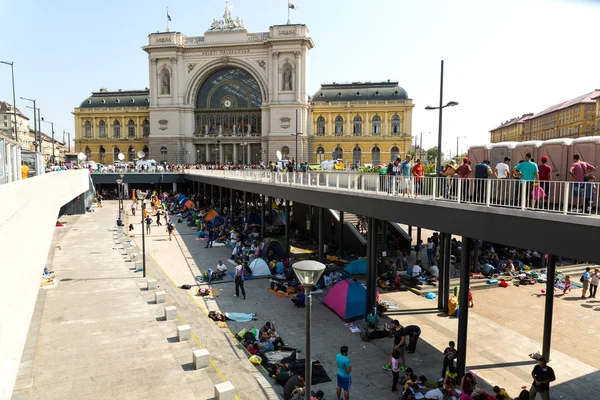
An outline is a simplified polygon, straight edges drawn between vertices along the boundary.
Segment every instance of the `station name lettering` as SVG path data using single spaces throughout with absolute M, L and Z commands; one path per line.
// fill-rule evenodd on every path
M 171 38 L 169 37 L 158 37 L 157 39 L 156 37 L 156 42 L 160 43 L 171 42 Z
M 208 56 L 215 55 L 222 55 L 239 54 L 248 53 L 251 51 L 248 49 L 239 49 L 235 50 L 228 50 L 212 51 L 208 51 L 202 52 L 202 55 L 210 55 Z
M 296 33 L 296 31 L 294 30 L 280 30 L 279 29 L 278 34 L 282 36 L 295 35 Z

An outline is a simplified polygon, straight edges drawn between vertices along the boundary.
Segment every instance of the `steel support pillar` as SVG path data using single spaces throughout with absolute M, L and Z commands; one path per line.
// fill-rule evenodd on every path
M 370 284 L 373 253 L 373 244 L 371 238 L 372 237 L 371 232 L 372 223 L 373 217 L 367 217 L 368 228 L 369 234 L 367 238 L 367 250 L 366 254 L 367 258 L 367 266 L 366 289 L 366 296 L 367 296 L 366 300 L 365 317 L 370 313 L 371 307 L 371 282 Z
M 381 248 L 382 254 L 382 265 L 385 265 L 387 254 L 387 242 L 388 226 L 387 221 L 383 220 L 381 220 L 382 241 L 381 246 L 383 247 Z
M 470 280 L 471 251 L 472 243 L 472 238 L 462 237 L 462 256 L 460 273 L 459 306 L 458 336 L 457 343 L 457 371 L 458 373 L 457 382 L 460 382 L 466 371 L 466 365 L 468 329 L 468 317 L 469 305 L 468 296 Z
M 243 193 L 243 221 L 245 225 L 247 221 L 247 193 L 245 190 Z
M 224 208 L 223 204 L 222 189 L 223 189 L 220 185 L 219 187 L 219 192 L 218 190 L 219 196 L 219 208 L 222 214 Z
M 449 294 L 445 293 L 444 278 L 446 273 L 444 252 L 446 247 L 445 239 L 446 237 L 444 233 L 441 233 L 439 240 L 439 256 L 437 260 L 437 265 L 439 270 L 438 287 L 438 310 L 443 311 L 444 309 L 444 300 Z
M 552 326 L 553 317 L 554 297 L 554 281 L 556 273 L 556 255 L 548 255 L 548 266 L 546 288 L 544 322 L 542 356 L 548 361 L 550 360 Z
M 290 257 L 289 256 L 290 252 L 290 236 L 289 238 L 290 230 L 290 201 L 286 199 L 285 202 L 285 244 L 286 256 Z
M 445 296 L 443 300 L 444 302 L 444 311 L 447 315 L 448 311 L 448 305 L 450 294 L 450 289 L 451 267 L 451 233 L 445 233 L 445 244 L 446 242 L 443 258 L 444 256 L 445 262 L 445 270 L 444 279 L 443 283 Z
M 230 197 L 230 219 L 232 226 L 235 215 L 234 210 L 234 190 L 235 189 L 231 188 L 229 197 Z
M 261 238 L 264 239 L 265 237 L 265 195 L 261 195 Z
M 408 234 L 411 238 L 412 240 L 412 232 L 413 230 L 411 225 L 408 225 Z
M 203 191 L 202 193 L 203 205 L 207 204 L 206 203 L 207 195 L 207 187 L 206 183 L 203 183 Z
M 417 227 L 417 244 L 415 248 L 416 254 L 415 258 L 417 263 L 419 263 L 421 260 L 422 253 L 421 248 L 420 241 L 421 243 L 421 228 L 419 227 Z
M 324 249 L 324 229 L 325 225 L 324 220 L 324 208 L 322 207 L 318 207 L 318 234 L 319 262 L 323 263 L 325 258 Z
M 345 227 L 344 220 L 344 213 L 343 211 L 339 211 L 339 221 L 340 227 L 339 232 L 339 239 L 340 259 L 343 259 L 344 249 L 344 225 Z

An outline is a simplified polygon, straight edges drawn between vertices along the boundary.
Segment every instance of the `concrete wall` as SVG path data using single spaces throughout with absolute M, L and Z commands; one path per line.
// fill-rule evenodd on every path
M 89 172 L 85 170 L 50 173 L 0 186 L 0 263 L 2 274 L 0 281 L 0 398 L 10 398 L 12 393 L 39 288 L 42 273 L 52 239 L 59 211 L 62 206 L 89 189 L 90 183 Z

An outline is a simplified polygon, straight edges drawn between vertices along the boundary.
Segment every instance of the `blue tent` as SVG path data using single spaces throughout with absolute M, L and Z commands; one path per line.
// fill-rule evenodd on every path
M 224 222 L 224 218 L 220 216 L 215 216 L 210 222 L 210 224 L 213 228 L 217 226 L 222 225 Z
M 261 219 L 259 214 L 255 213 L 249 213 L 247 219 L 247 223 L 251 225 L 254 224 L 261 224 Z
M 182 196 L 177 200 L 180 206 L 182 206 L 190 199 L 184 196 Z
M 367 258 L 363 258 L 352 261 L 348 264 L 344 269 L 345 272 L 351 275 L 363 275 L 367 274 Z
M 359 282 L 349 280 L 345 280 L 337 283 L 330 289 L 324 299 L 324 304 L 340 317 L 344 322 L 348 322 L 362 318 L 366 312 L 366 288 Z

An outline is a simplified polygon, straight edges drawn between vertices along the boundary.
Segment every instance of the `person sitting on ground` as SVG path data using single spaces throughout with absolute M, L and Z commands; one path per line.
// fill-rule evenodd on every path
M 367 315 L 366 319 L 368 328 L 371 329 L 377 329 L 377 328 L 379 321 L 379 316 L 377 311 L 377 307 L 374 307 L 373 311 Z
M 430 267 L 428 272 L 431 277 L 437 280 L 439 277 L 439 270 L 438 266 L 437 266 L 434 261 Z
M 424 398 L 426 399 L 437 400 L 448 400 L 452 397 L 450 397 L 447 389 L 446 389 L 436 388 L 438 389 L 433 389 L 428 391 L 424 394 Z
M 463 377 L 460 386 L 463 392 L 470 394 L 473 392 L 477 384 L 476 380 L 473 374 L 469 372 L 467 372 Z
M 495 393 L 495 397 L 498 397 L 496 396 L 501 395 L 502 396 L 502 400 L 511 400 L 511 398 L 508 394 L 504 388 L 500 388 L 499 386 L 494 386 L 493 391 Z
M 305 377 L 303 373 L 301 374 L 296 374 L 289 378 L 284 387 L 284 399 L 289 400 L 292 398 L 292 394 L 294 390 L 299 388 L 303 388 L 305 383 Z
M 414 265 L 412 269 L 412 275 L 410 276 L 417 278 L 421 276 L 423 270 L 422 269 L 421 263 L 419 261 L 419 263 Z
M 453 387 L 453 386 L 458 375 L 456 368 L 454 365 L 449 365 L 444 377 L 443 385 L 444 386 L 442 387 L 447 389 Z
M 312 395 L 311 400 L 323 400 L 324 398 L 324 392 L 322 390 L 318 390 L 315 394 L 315 396 L 313 396 Z
M 222 260 L 219 260 L 217 265 L 215 273 L 217 277 L 223 276 L 226 274 L 227 270 L 227 266 L 225 265 L 224 264 Z
M 260 329 L 259 336 L 259 342 L 269 344 L 274 348 L 278 346 L 285 346 L 284 342 L 278 335 L 275 329 L 274 324 L 270 322 L 266 322 L 264 326 Z
M 479 268 L 479 270 L 482 274 L 483 275 L 487 277 L 491 277 L 494 273 L 495 271 L 494 267 L 491 264 L 487 263 L 483 263 Z
M 296 296 L 292 298 L 292 302 L 298 307 L 305 307 L 305 295 L 303 287 L 302 289 L 300 289 L 303 291 Z
M 343 275 L 337 270 L 333 270 L 329 275 L 330 281 L 330 285 L 332 286 L 339 281 L 342 280 Z

